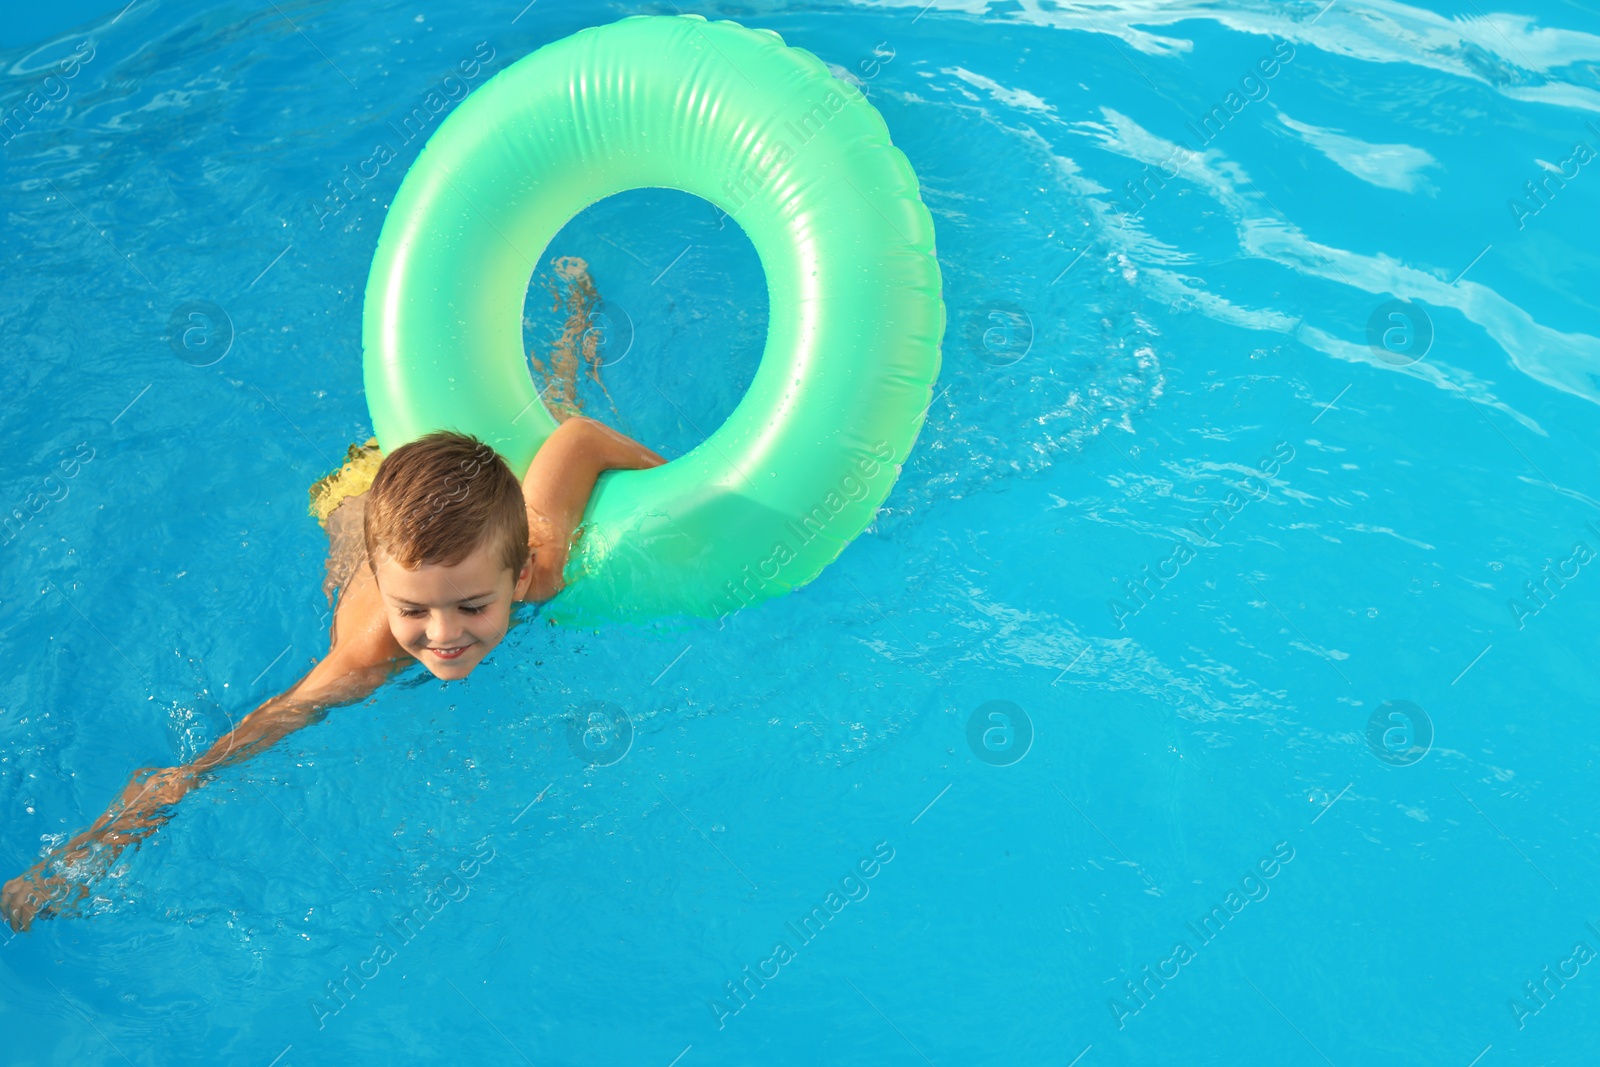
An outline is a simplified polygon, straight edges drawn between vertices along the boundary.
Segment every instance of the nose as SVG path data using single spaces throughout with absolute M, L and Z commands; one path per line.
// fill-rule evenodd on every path
M 434 647 L 449 647 L 457 643 L 459 636 L 440 615 L 431 614 L 425 632 L 430 645 Z

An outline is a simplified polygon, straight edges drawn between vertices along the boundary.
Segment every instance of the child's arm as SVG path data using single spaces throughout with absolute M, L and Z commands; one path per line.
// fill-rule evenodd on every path
M 14 930 L 26 930 L 34 918 L 69 910 L 88 895 L 88 881 L 105 871 L 125 847 L 138 843 L 165 823 L 182 797 L 205 782 L 213 771 L 249 758 L 292 732 L 322 719 L 329 708 L 362 699 L 384 682 L 400 662 L 410 658 L 391 636 L 370 571 L 364 566 L 341 597 L 333 626 L 329 654 L 288 691 L 265 702 L 190 764 L 162 769 L 144 768 L 135 772 L 117 800 L 96 822 L 22 875 L 6 883 L 0 897 L 0 908 Z M 45 875 L 50 866 L 58 862 L 79 868 L 68 874 Z
M 562 573 L 570 551 L 573 534 L 581 520 L 598 477 L 606 469 L 645 469 L 666 463 L 662 456 L 598 421 L 577 415 L 560 424 L 538 450 L 522 482 L 530 529 L 530 546 L 534 552 L 533 573 L 526 599 L 544 601 L 556 595 L 563 587 Z

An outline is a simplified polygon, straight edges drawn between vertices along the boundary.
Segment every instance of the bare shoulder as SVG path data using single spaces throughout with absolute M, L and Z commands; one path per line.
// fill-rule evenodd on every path
M 339 606 L 333 614 L 333 627 L 328 634 L 328 654 L 324 662 L 336 662 L 342 670 L 366 670 L 410 661 L 411 656 L 389 630 L 389 620 L 384 615 L 384 603 L 371 567 L 364 557 L 339 596 Z
M 370 567 L 363 559 L 340 594 L 330 633 L 330 647 L 327 655 L 306 678 L 304 684 L 319 695 L 356 698 L 375 688 L 393 672 L 411 662 L 412 658 L 394 638 L 389 628 L 380 594 Z
M 546 542 L 530 546 L 532 556 L 530 568 L 531 572 L 526 588 L 518 587 L 518 595 L 513 596 L 516 602 L 540 603 L 550 600 L 564 588 L 563 569 L 558 560 L 564 562 L 562 554 L 558 552 L 555 545 Z

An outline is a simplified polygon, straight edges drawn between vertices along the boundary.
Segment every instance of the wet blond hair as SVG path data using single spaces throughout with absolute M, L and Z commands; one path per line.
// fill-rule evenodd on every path
M 368 493 L 364 517 L 364 535 L 368 558 L 375 566 L 380 552 L 411 571 L 425 563 L 446 566 L 457 565 L 487 540 L 501 564 L 516 575 L 529 558 L 529 526 L 521 484 L 504 459 L 492 447 L 471 435 L 441 429 L 404 445 L 384 457 Z

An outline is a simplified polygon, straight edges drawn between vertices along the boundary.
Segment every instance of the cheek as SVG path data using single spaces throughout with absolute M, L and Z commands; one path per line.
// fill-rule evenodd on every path
M 389 619 L 390 632 L 395 638 L 403 643 L 413 640 L 424 628 L 418 624 L 421 620 L 390 614 Z
M 475 617 L 472 627 L 485 643 L 497 643 L 505 632 L 509 623 L 509 611 L 491 611 Z

